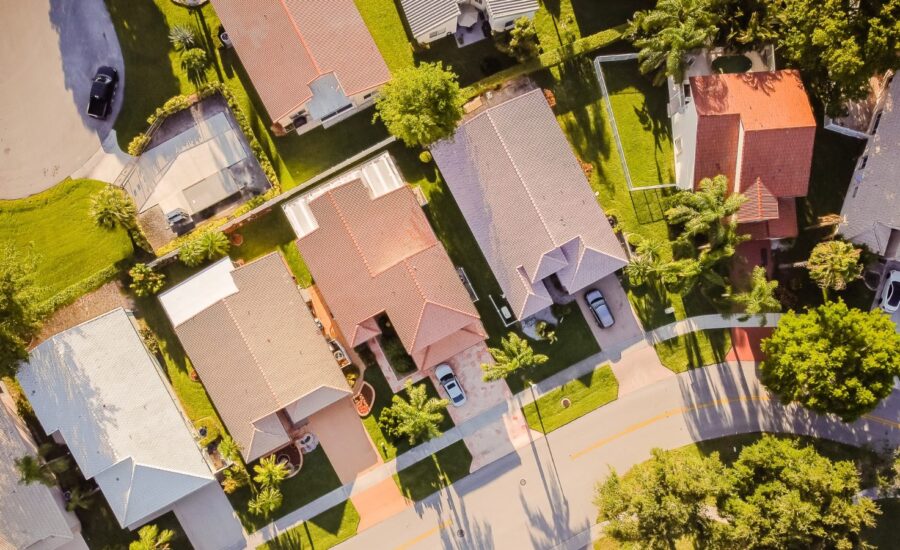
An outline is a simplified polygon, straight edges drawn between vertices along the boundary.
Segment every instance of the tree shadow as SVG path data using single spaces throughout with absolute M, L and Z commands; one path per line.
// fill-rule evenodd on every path
M 577 24 L 582 36 L 587 36 L 603 30 L 623 24 L 633 17 L 635 11 L 654 8 L 656 2 L 652 0 L 636 0 L 609 2 L 603 2 L 599 0 L 571 0 L 572 6 Z

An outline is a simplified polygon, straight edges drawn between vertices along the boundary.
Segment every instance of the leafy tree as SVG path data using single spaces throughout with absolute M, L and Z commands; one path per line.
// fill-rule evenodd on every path
M 165 275 L 157 272 L 146 264 L 142 263 L 137 263 L 128 271 L 132 281 L 129 286 L 137 297 L 144 297 L 156 294 L 165 286 Z
M 287 478 L 289 472 L 286 464 L 276 461 L 276 456 L 272 455 L 260 460 L 259 464 L 255 465 L 253 469 L 256 474 L 253 479 L 257 483 L 264 487 L 276 487 Z
M 782 317 L 772 336 L 762 341 L 761 347 L 767 358 L 760 364 L 761 378 L 765 385 L 787 402 L 797 402 L 817 412 L 837 414 L 845 422 L 853 421 L 875 408 L 880 401 L 892 392 L 893 377 L 900 376 L 900 338 L 891 319 L 880 310 L 868 311 L 848 308 L 842 301 L 827 303 L 803 313 L 788 312 Z
M 89 213 L 99 227 L 108 230 L 113 230 L 117 228 L 121 228 L 127 231 L 134 246 L 148 251 L 152 250 L 137 222 L 137 211 L 133 200 L 122 189 L 108 185 L 96 193 L 91 199 Z
M 383 121 L 389 132 L 411 147 L 423 147 L 452 135 L 463 114 L 462 106 L 464 101 L 456 76 L 452 71 L 444 69 L 442 63 L 422 63 L 418 67 L 404 69 L 396 73 L 393 79 L 384 86 L 380 95 L 376 101 L 376 110 L 375 118 Z
M 186 265 L 190 267 L 195 267 L 205 262 L 217 259 L 225 256 L 228 252 L 230 248 L 230 243 L 227 237 L 221 231 L 209 230 L 200 234 L 184 243 L 179 250 L 179 259 Z
M 678 240 L 689 243 L 699 236 L 705 236 L 711 247 L 726 243 L 729 239 L 729 230 L 736 226 L 733 218 L 747 198 L 739 193 L 728 194 L 728 181 L 725 176 L 719 175 L 711 179 L 707 178 L 700 181 L 696 191 L 681 191 L 671 197 L 664 215 L 669 224 L 683 225 L 683 230 Z
M 718 547 L 755 549 L 784 548 L 860 548 L 862 528 L 872 526 L 878 510 L 871 499 L 855 497 L 860 489 L 859 475 L 854 464 L 848 461 L 834 462 L 820 454 L 811 446 L 802 447 L 794 440 L 765 436 L 758 442 L 744 448 L 728 473 L 730 490 L 720 502 L 719 513 L 728 521 L 716 524 Z
M 508 38 L 498 40 L 498 49 L 515 58 L 518 62 L 522 63 L 537 56 L 539 52 L 539 39 L 532 19 L 528 17 L 521 17 L 515 21 L 513 28 L 509 31 Z
M 862 273 L 863 267 L 859 261 L 862 250 L 847 242 L 834 240 L 818 243 L 812 250 L 807 266 L 809 270 L 811 279 L 821 288 L 826 299 L 828 298 L 828 291 L 833 290 L 837 291 L 845 289 L 848 283 L 860 277 Z
M 195 47 L 184 51 L 181 56 L 181 63 L 182 67 L 188 74 L 192 81 L 197 82 L 204 80 L 205 76 L 205 70 L 209 63 L 209 59 L 205 50 L 201 48 Z
M 40 328 L 40 324 L 32 296 L 31 277 L 32 269 L 29 260 L 21 258 L 11 246 L 0 247 L 0 377 L 14 377 L 20 363 L 28 360 L 27 345 Z
M 174 531 L 166 529 L 160 531 L 158 526 L 150 524 L 143 527 L 138 531 L 139 539 L 130 543 L 129 550 L 171 550 L 170 542 L 174 539 L 175 535 Z
M 430 439 L 442 435 L 439 426 L 444 418 L 444 411 L 448 405 L 448 400 L 428 396 L 424 384 L 414 385 L 408 380 L 405 387 L 408 400 L 397 394 L 393 395 L 389 416 L 395 424 L 393 429 L 397 436 L 406 437 L 411 445 L 415 445 L 419 441 Z
M 223 435 L 217 446 L 217 451 L 223 458 L 237 462 L 241 460 L 241 447 L 230 435 Z
M 282 505 L 283 499 L 283 495 L 277 487 L 269 486 L 264 488 L 248 503 L 248 508 L 251 513 L 255 515 L 267 518 Z
M 483 364 L 482 368 L 484 372 L 483 381 L 493 381 L 506 378 L 515 371 L 531 368 L 545 363 L 550 359 L 545 355 L 535 353 L 527 340 L 523 339 L 516 332 L 511 332 L 502 339 L 500 348 L 490 348 L 489 352 L 494 360 L 494 364 Z
M 755 266 L 751 274 L 750 289 L 745 292 L 737 294 L 733 297 L 733 301 L 740 306 L 742 306 L 746 315 L 751 316 L 766 313 L 773 313 L 781 311 L 781 304 L 775 294 L 778 285 L 778 281 L 768 281 L 765 268 L 759 266 Z
M 728 488 L 724 468 L 716 453 L 708 457 L 686 453 L 670 452 L 654 449 L 650 460 L 636 466 L 626 476 L 618 476 L 614 470 L 607 479 L 597 487 L 595 502 L 599 510 L 599 521 L 609 521 L 604 532 L 619 542 L 632 543 L 641 548 L 658 549 L 675 549 L 677 540 L 688 537 L 700 542 L 710 539 L 714 521 L 708 511 Z
M 174 25 L 170 28 L 169 39 L 171 43 L 176 50 L 186 50 L 195 45 L 196 43 L 196 34 L 193 28 L 183 25 Z
M 679 83 L 683 77 L 683 64 L 685 55 L 693 50 L 703 48 L 711 45 L 718 31 L 720 17 L 713 8 L 714 0 L 659 0 L 655 8 L 651 10 L 636 12 L 633 19 L 629 22 L 626 33 L 639 50 L 638 59 L 640 70 L 643 74 L 654 73 L 654 83 L 659 84 L 665 81 L 666 76 L 673 76 Z

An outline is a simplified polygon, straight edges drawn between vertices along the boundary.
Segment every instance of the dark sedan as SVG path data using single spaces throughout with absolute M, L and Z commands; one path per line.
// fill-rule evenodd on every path
M 102 66 L 97 71 L 92 82 L 87 110 L 87 114 L 94 118 L 101 119 L 105 119 L 110 112 L 118 81 L 118 72 L 114 67 Z

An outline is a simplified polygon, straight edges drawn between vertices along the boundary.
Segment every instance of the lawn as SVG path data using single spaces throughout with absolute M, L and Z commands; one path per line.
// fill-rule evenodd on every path
M 299 526 L 289 529 L 267 543 L 258 546 L 256 550 L 324 550 L 333 547 L 356 534 L 360 520 L 358 512 L 350 501 L 345 502 L 318 515 L 308 520 Z
M 314 451 L 303 455 L 303 464 L 299 473 L 283 482 L 280 487 L 283 497 L 283 504 L 268 520 L 252 514 L 248 511 L 248 503 L 253 497 L 251 489 L 245 486 L 228 496 L 231 503 L 238 517 L 248 532 L 253 532 L 274 520 L 307 504 L 341 486 L 341 482 L 330 463 L 324 451 L 320 446 Z M 254 463 L 250 463 L 248 467 L 252 477 Z
M 137 530 L 133 532 L 120 527 L 112 511 L 105 502 L 102 494 L 98 494 L 89 511 L 79 509 L 76 513 L 79 519 L 85 541 L 91 550 L 125 550 L 130 543 L 138 539 Z M 188 550 L 193 548 L 172 511 L 148 523 L 158 526 L 160 530 L 168 529 L 174 532 L 175 536 L 170 544 L 172 550 Z
M 10 246 L 23 262 L 34 261 L 32 273 L 35 287 L 35 301 L 42 303 L 73 285 L 78 285 L 115 265 L 123 267 L 133 252 L 131 242 L 126 232 L 121 230 L 108 231 L 97 227 L 89 214 L 91 196 L 107 185 L 101 182 L 92 180 L 66 180 L 52 188 L 25 199 L 0 201 L 0 246 Z
M 408 498 L 414 501 L 422 500 L 437 491 L 468 475 L 472 460 L 472 456 L 463 441 L 459 441 L 395 474 L 394 478 L 402 493 Z
M 421 189 L 430 202 L 425 209 L 427 217 L 454 264 L 464 268 L 479 298 L 475 305 L 489 336 L 488 344 L 493 347 L 499 347 L 501 339 L 515 328 L 506 328 L 488 296 L 500 297 L 502 292 L 457 205 L 442 179 L 434 164 L 424 164 L 419 161 L 415 152 L 398 143 L 393 145 L 390 150 L 405 180 Z M 562 323 L 556 328 L 557 341 L 552 344 L 548 341 L 531 342 L 535 351 L 546 355 L 551 359 L 543 365 L 507 379 L 510 388 L 516 393 L 526 387 L 525 379 L 537 382 L 600 351 L 586 321 L 576 307 L 568 307 Z
M 248 262 L 274 251 L 279 250 L 288 264 L 299 285 L 306 287 L 312 285 L 312 277 L 295 244 L 296 240 L 296 235 L 280 207 L 275 207 L 267 214 L 241 227 L 237 232 L 241 234 L 244 240 L 240 247 L 233 245 L 229 253 L 232 259 Z
M 358 9 L 391 72 L 414 66 L 413 47 L 409 38 L 406 22 L 402 15 L 399 11 L 395 0 L 355 0 Z
M 729 329 L 721 330 L 707 330 L 694 332 L 667 340 L 654 345 L 661 363 L 667 368 L 677 373 L 684 372 L 690 369 L 722 362 L 731 347 L 731 338 Z
M 392 460 L 412 447 L 406 439 L 394 440 L 383 433 L 378 423 L 378 418 L 384 408 L 391 406 L 393 393 L 380 369 L 376 366 L 366 368 L 364 375 L 364 380 L 373 386 L 375 393 L 375 402 L 369 415 L 362 419 L 363 424 L 371 438 L 375 447 L 385 461 Z M 427 396 L 441 398 L 430 379 L 425 379 L 415 385 L 425 384 Z M 443 421 L 439 427 L 441 431 L 445 432 L 454 426 L 454 422 L 445 411 Z
M 549 433 L 578 418 L 618 398 L 618 383 L 610 366 L 604 366 L 584 376 L 568 382 L 562 386 L 547 393 L 535 402 L 523 407 L 523 413 L 530 427 L 535 430 L 545 433 Z M 569 399 L 571 405 L 563 406 L 562 399 Z
M 535 17 L 535 25 L 544 51 L 557 48 L 561 45 L 568 44 L 580 38 L 626 23 L 637 10 L 652 8 L 656 4 L 655 0 L 621 0 L 613 2 L 601 2 L 597 0 L 545 0 Z
M 473 44 L 468 45 L 463 48 L 457 47 L 454 36 L 449 36 L 431 43 L 428 48 L 414 53 L 417 63 L 426 62 L 442 62 L 446 66 L 450 66 L 459 77 L 460 86 L 468 86 L 480 80 L 518 63 L 515 59 L 498 50 L 494 39 L 490 37 Z

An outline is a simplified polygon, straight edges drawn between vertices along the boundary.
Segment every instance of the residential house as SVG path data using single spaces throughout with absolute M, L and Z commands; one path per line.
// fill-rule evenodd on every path
M 458 28 L 468 28 L 478 24 L 487 24 L 493 32 L 504 32 L 513 27 L 515 20 L 522 17 L 533 18 L 540 6 L 537 0 L 400 0 L 401 7 L 414 39 L 421 44 L 429 43 L 456 32 Z
M 193 365 L 230 434 L 241 447 L 245 460 L 251 462 L 294 443 L 311 416 L 331 406 L 353 409 L 351 391 L 326 341 L 320 333 L 286 265 L 278 253 L 273 253 L 240 267 L 226 257 L 160 295 L 159 299 Z
M 900 110 L 895 109 L 900 101 L 900 86 L 892 84 L 885 95 L 884 100 L 876 111 L 867 145 L 857 164 L 841 210 L 842 222 L 838 230 L 844 237 L 887 259 L 900 260 L 900 179 Z
M 794 237 L 798 234 L 796 198 L 805 196 L 808 189 L 816 125 L 809 100 L 798 72 L 793 70 L 768 71 L 762 70 L 733 74 L 700 74 L 688 77 L 681 87 L 669 82 L 677 186 L 683 189 L 693 189 L 703 179 L 722 174 L 729 179 L 729 192 L 743 193 L 748 199 L 737 214 L 740 231 L 755 240 L 770 240 Z M 698 72 L 699 62 L 688 70 Z
M 95 481 L 120 526 L 133 530 L 170 511 L 176 512 L 194 548 L 232 548 L 243 543 L 242 531 L 224 494 L 215 479 L 207 459 L 198 446 L 195 434 L 171 391 L 155 358 L 146 348 L 130 313 L 119 308 L 58 334 L 43 342 L 32 351 L 29 362 L 21 366 L 16 378 L 46 433 L 59 443 L 66 445 L 84 478 Z M 190 530 L 194 523 L 189 518 L 200 508 L 205 518 L 216 523 L 216 535 Z
M 26 455 L 36 456 L 37 450 L 26 428 L 14 411 L 15 407 L 8 393 L 0 393 L 0 496 L 0 548 L 12 550 L 88 550 L 80 531 L 80 524 L 74 513 L 66 511 L 62 493 L 58 487 L 48 487 L 40 483 L 22 484 L 14 461 Z
M 541 90 L 535 89 L 494 105 L 487 105 L 475 110 L 464 119 L 452 139 L 439 142 L 432 147 L 433 156 L 517 319 L 523 320 L 550 307 L 554 302 L 554 294 L 571 295 L 622 268 L 627 262 L 625 254 Z
M 356 347 L 376 339 L 383 332 L 379 322 L 385 315 L 408 353 L 419 369 L 428 369 L 483 341 L 486 335 L 477 312 L 444 248 L 433 232 L 412 189 L 404 184 L 388 154 L 383 155 L 286 204 L 284 210 L 298 237 L 297 244 L 333 317 L 351 347 Z
M 353 0 L 329 0 L 327 4 L 314 0 L 296 0 L 289 2 L 278 0 L 211 0 L 224 27 L 228 42 L 233 45 L 277 131 L 303 133 L 320 126 L 328 127 L 372 104 L 378 88 L 390 79 L 389 71 Z

